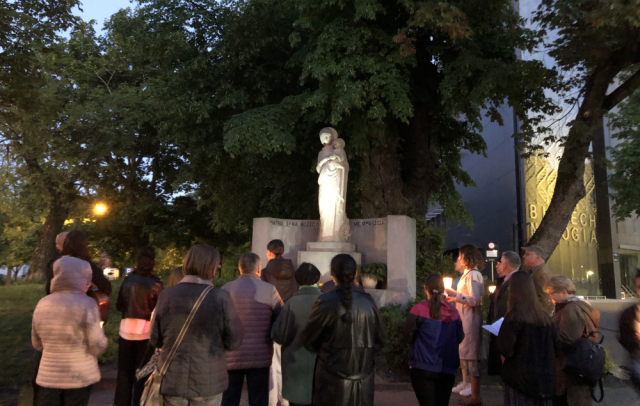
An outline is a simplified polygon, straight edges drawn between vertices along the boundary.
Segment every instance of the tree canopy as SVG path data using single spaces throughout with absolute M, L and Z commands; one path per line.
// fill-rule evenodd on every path
M 97 245 L 126 256 L 142 245 L 168 246 L 207 242 L 222 248 L 246 244 L 254 217 L 317 218 L 318 129 L 332 125 L 346 141 L 350 164 L 347 213 L 354 219 L 400 214 L 419 216 L 438 203 L 449 216 L 469 221 L 455 185 L 473 185 L 472 177 L 462 169 L 461 150 L 485 154 L 482 121 L 487 118 L 502 124 L 499 108 L 508 103 L 517 115 L 522 139 L 530 142 L 546 114 L 558 112 L 544 90 L 585 86 L 580 100 L 590 100 L 624 68 L 630 67 L 634 18 L 626 2 L 626 12 L 606 8 L 618 1 L 544 0 L 536 18 L 543 30 L 558 30 L 560 39 L 549 46 L 561 69 L 574 69 L 578 74 L 567 81 L 539 61 L 519 59 L 517 51 L 533 52 L 541 43 L 545 32 L 530 28 L 509 0 L 460 1 L 362 0 L 141 0 L 135 10 L 120 10 L 106 23 L 104 34 L 97 35 L 91 23 L 75 21 L 68 12 L 75 2 L 44 2 L 57 17 L 32 16 L 46 22 L 41 33 L 25 30 L 25 21 L 14 18 L 15 31 L 0 27 L 4 41 L 23 57 L 14 60 L 3 54 L 6 69 L 1 75 L 0 137 L 17 173 L 46 194 L 35 269 L 41 269 L 53 252 L 52 238 L 69 219 L 89 233 Z M 567 172 L 578 178 L 590 132 L 568 137 L 564 161 L 571 159 Z M 584 119 L 614 102 L 626 93 L 617 91 L 607 96 L 607 102 L 580 111 Z M 90 217 L 90 206 L 100 200 L 110 205 L 110 214 L 100 219 Z M 67 40 L 54 34 L 73 25 Z M 546 239 L 551 245 L 556 234 L 538 230 Z M 594 72 L 605 72 L 592 91 Z M 571 131 L 581 131 L 577 121 Z M 27 8 L 30 2 L 14 2 Z

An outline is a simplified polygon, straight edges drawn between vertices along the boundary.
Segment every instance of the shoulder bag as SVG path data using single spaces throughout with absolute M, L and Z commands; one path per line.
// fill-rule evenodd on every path
M 141 406 L 163 406 L 163 398 L 160 391 L 162 380 L 188 328 L 198 309 L 206 296 L 213 286 L 208 286 L 202 293 L 194 305 L 166 359 L 160 368 L 155 370 L 148 379 L 145 384 L 144 392 L 143 392 L 140 403 Z

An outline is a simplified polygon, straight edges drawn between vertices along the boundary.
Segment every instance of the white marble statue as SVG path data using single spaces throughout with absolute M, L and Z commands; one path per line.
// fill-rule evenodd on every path
M 345 144 L 344 140 L 340 139 L 335 129 L 329 127 L 320 130 L 320 140 L 324 146 L 318 156 L 317 173 L 318 171 L 320 225 L 319 242 L 348 242 L 350 238 L 349 225 L 345 210 L 347 185 L 349 166 L 344 148 Z

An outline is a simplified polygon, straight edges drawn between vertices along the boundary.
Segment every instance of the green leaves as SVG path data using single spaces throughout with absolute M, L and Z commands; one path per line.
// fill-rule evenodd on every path
M 636 90 L 620 107 L 618 111 L 609 115 L 612 136 L 620 142 L 611 149 L 611 156 L 614 166 L 614 170 L 609 179 L 610 185 L 616 192 L 612 195 L 615 202 L 613 209 L 615 216 L 621 221 L 635 213 L 640 213 L 640 189 L 638 185 L 640 181 L 640 91 Z
M 282 152 L 289 154 L 296 148 L 296 138 L 293 134 L 296 122 L 300 117 L 309 98 L 308 94 L 294 96 L 286 97 L 280 104 L 261 107 L 233 116 L 225 125 L 224 147 L 230 154 L 238 154 L 242 151 L 261 154 L 265 157 L 273 153 Z

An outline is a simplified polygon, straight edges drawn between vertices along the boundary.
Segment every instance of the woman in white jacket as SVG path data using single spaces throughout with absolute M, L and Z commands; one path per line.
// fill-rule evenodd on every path
M 70 256 L 64 256 L 53 263 L 53 279 L 51 285 L 51 294 L 40 300 L 34 312 L 32 326 L 32 344 L 38 351 L 42 351 L 42 358 L 35 382 L 41 387 L 34 402 L 35 406 L 80 406 L 88 404 L 92 385 L 101 379 L 96 358 L 107 348 L 107 339 L 101 328 L 98 307 L 95 301 L 86 295 L 87 287 L 91 284 L 92 272 L 89 262 Z

